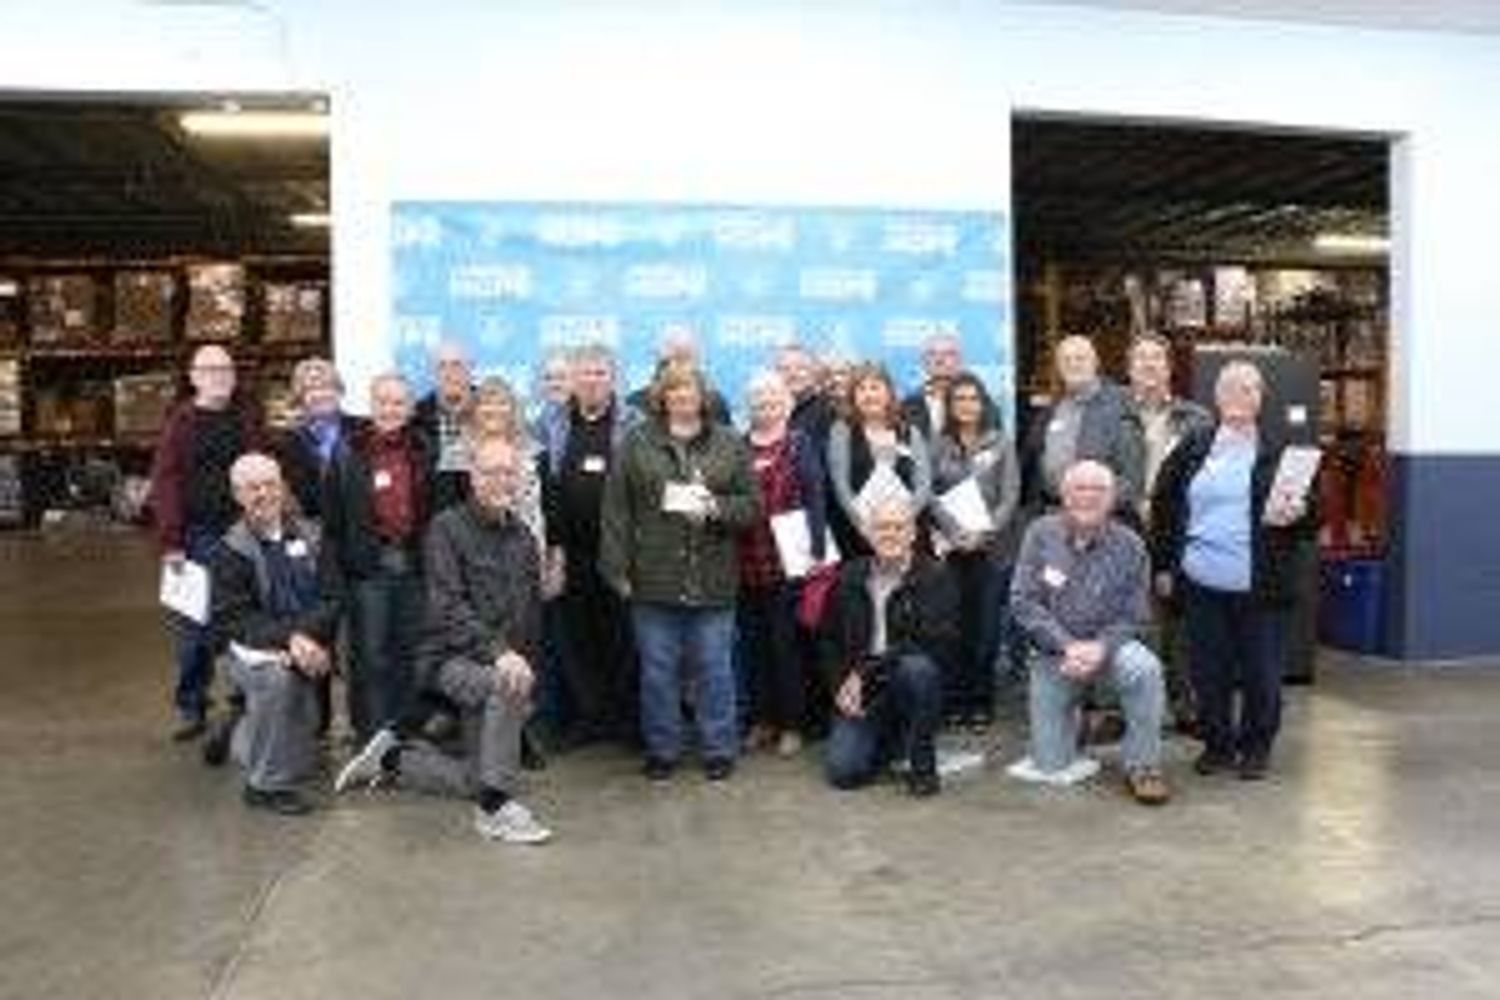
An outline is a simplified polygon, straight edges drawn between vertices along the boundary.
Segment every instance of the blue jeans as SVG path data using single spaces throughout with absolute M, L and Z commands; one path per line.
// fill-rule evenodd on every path
M 214 653 L 210 625 L 197 625 L 187 618 L 173 615 L 172 622 L 175 638 L 176 679 L 174 702 L 179 716 L 185 720 L 200 720 L 206 715 L 214 671 Z M 186 558 L 207 568 L 211 566 L 214 552 L 220 541 L 220 537 L 208 528 L 189 524 L 184 531 L 184 553 Z
M 400 727 L 413 721 L 413 687 L 417 643 L 425 618 L 425 591 L 422 577 L 414 572 L 395 573 L 382 571 L 375 576 L 355 579 L 350 583 L 351 691 L 350 717 L 357 734 L 364 740 L 383 727 Z
M 1206 751 L 1226 761 L 1239 757 L 1263 760 L 1269 756 L 1280 725 L 1282 680 L 1286 656 L 1287 610 L 1262 605 L 1251 595 L 1225 592 L 1184 581 L 1185 623 L 1188 636 L 1190 672 Z M 1238 720 L 1233 710 L 1236 688 L 1241 696 Z
M 696 716 L 705 759 L 734 759 L 738 749 L 735 682 L 732 660 L 734 633 L 734 610 L 726 608 L 700 608 L 637 602 L 631 607 L 641 671 L 641 725 L 647 756 L 664 761 L 675 761 L 681 756 L 681 729 L 682 669 L 685 663 L 698 670 Z
M 881 684 L 866 680 L 864 715 L 859 717 L 836 715 L 826 750 L 825 767 L 828 783 L 839 789 L 857 788 L 871 780 L 898 752 L 907 759 L 914 773 L 936 773 L 935 736 L 941 721 L 943 689 L 942 671 L 929 656 L 917 652 L 886 660 L 881 669 L 887 675 Z
M 1161 752 L 1161 721 L 1164 709 L 1164 694 L 1161 664 L 1154 653 L 1142 643 L 1130 640 L 1119 647 L 1110 661 L 1100 670 L 1099 679 L 1107 679 L 1116 688 L 1127 726 L 1120 752 L 1122 764 L 1128 769 L 1159 767 Z M 1037 768 L 1049 774 L 1072 765 L 1078 754 L 1079 705 L 1092 679 L 1081 681 L 1062 675 L 1057 659 L 1033 655 L 1030 672 L 1030 755 Z

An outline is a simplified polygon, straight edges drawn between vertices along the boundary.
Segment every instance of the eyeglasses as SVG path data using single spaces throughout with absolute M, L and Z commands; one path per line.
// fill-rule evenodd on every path
M 236 370 L 234 365 L 197 365 L 192 368 L 192 372 L 207 374 L 233 374 Z

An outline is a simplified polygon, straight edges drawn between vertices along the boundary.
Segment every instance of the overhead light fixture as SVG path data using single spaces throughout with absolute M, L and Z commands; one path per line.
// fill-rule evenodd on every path
M 1315 236 L 1313 243 L 1315 249 L 1322 252 L 1361 255 L 1378 255 L 1387 254 L 1390 249 L 1390 241 L 1388 237 L 1371 235 L 1325 233 Z
M 185 112 L 179 116 L 179 122 L 184 131 L 195 136 L 221 138 L 319 138 L 328 136 L 329 124 L 328 115 L 309 111 L 263 110 L 218 110 Z
M 329 228 L 331 224 L 331 215 L 326 212 L 303 212 L 290 215 L 289 220 L 293 226 L 301 228 Z

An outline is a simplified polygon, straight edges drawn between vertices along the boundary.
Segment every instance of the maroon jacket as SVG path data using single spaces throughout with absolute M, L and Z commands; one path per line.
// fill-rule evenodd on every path
M 187 513 L 187 495 L 193 439 L 197 409 L 190 397 L 176 404 L 168 414 L 154 455 L 151 471 L 150 500 L 158 542 L 163 553 L 183 550 Z M 243 451 L 264 450 L 265 441 L 257 415 L 251 407 L 233 400 L 229 407 L 240 416 Z

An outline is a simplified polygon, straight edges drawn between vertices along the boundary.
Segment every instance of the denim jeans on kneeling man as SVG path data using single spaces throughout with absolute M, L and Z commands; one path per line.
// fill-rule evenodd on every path
M 1139 641 L 1123 643 L 1094 679 L 1079 680 L 1062 675 L 1057 658 L 1033 654 L 1030 663 L 1030 757 L 1039 770 L 1050 773 L 1066 768 L 1078 757 L 1079 701 L 1090 683 L 1097 678 L 1109 681 L 1117 691 L 1126 722 L 1126 733 L 1121 744 L 1121 761 L 1126 770 L 1159 767 L 1161 751 L 1161 722 L 1164 706 L 1162 668 L 1155 654 Z
M 871 781 L 890 760 L 900 754 L 915 773 L 936 773 L 935 737 L 941 721 L 943 694 L 942 672 L 932 658 L 922 653 L 910 653 L 888 658 L 879 668 L 884 677 L 882 683 L 866 682 L 863 716 L 853 717 L 837 714 L 828 740 L 825 763 L 827 781 L 836 788 L 854 788 Z

